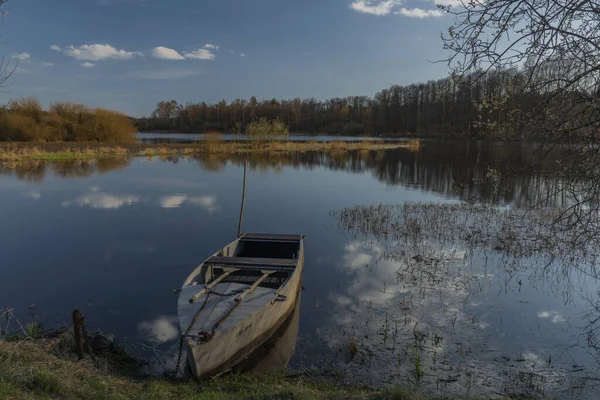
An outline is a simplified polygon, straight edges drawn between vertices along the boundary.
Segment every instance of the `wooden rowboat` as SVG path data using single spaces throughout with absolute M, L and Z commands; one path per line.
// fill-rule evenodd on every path
M 195 376 L 201 379 L 217 375 L 234 367 L 251 354 L 270 338 L 286 320 L 294 309 L 300 288 L 304 262 L 303 235 L 262 234 L 245 234 L 212 255 L 190 274 L 179 293 L 178 308 L 179 323 L 182 334 L 182 350 L 185 349 L 190 367 Z

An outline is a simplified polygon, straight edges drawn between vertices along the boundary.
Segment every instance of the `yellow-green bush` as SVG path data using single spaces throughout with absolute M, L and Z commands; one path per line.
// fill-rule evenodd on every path
M 202 142 L 206 151 L 210 152 L 214 152 L 218 151 L 223 143 L 224 143 L 224 139 L 221 133 L 215 131 L 211 131 L 204 134 Z
M 12 102 L 7 109 L 0 111 L 0 141 L 38 141 L 42 142 L 61 141 L 131 142 L 135 141 L 136 130 L 131 120 L 126 116 L 118 112 L 102 109 L 90 109 L 80 104 L 70 103 L 56 103 L 51 106 L 49 111 L 44 111 L 36 99 L 28 98 Z
M 285 123 L 278 119 L 273 120 L 269 121 L 268 119 L 264 118 L 259 118 L 261 119 L 252 122 L 247 126 L 246 130 L 246 134 L 251 138 L 259 138 L 278 137 L 289 136 L 289 129 Z

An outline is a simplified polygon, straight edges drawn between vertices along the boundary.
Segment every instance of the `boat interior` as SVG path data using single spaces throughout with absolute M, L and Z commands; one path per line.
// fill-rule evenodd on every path
M 220 282 L 237 282 L 251 285 L 265 273 L 269 271 L 269 276 L 259 283 L 261 287 L 277 288 L 282 285 L 293 272 L 297 264 L 300 248 L 301 236 L 294 235 L 245 234 L 238 241 L 221 249 L 216 256 L 211 257 L 205 261 L 203 270 L 192 280 L 192 284 L 200 285 L 210 283 L 226 272 L 231 273 Z
M 279 290 L 285 283 L 296 269 L 300 253 L 302 237 L 298 235 L 281 235 L 247 234 L 236 241 L 220 250 L 216 255 L 208 258 L 197 273 L 189 277 L 181 291 L 178 304 L 178 310 L 182 332 L 189 328 L 190 337 L 200 331 L 207 331 L 216 324 L 226 329 L 274 299 Z M 207 296 L 208 292 L 224 294 L 220 295 Z M 235 312 L 231 313 L 231 308 L 235 303 Z M 227 315 L 227 319 L 222 322 L 223 315 Z M 197 312 L 201 312 L 195 319 L 194 316 Z

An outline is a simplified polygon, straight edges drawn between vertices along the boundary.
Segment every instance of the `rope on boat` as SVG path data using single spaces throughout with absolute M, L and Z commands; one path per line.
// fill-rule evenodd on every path
M 211 295 L 222 297 L 228 297 L 242 293 L 247 289 L 243 288 L 240 288 L 227 293 L 222 293 L 207 289 L 204 301 L 197 311 L 194 315 L 189 325 L 181 336 L 179 344 L 178 357 L 175 372 L 175 377 L 179 374 L 183 349 L 183 344 L 186 336 L 189 334 L 199 315 L 206 305 Z M 235 303 L 231 310 L 214 325 L 210 332 L 200 331 L 199 336 L 201 341 L 204 342 L 210 341 L 214 335 L 214 331 L 219 325 L 233 310 L 238 303 Z
M 235 302 L 226 313 L 220 318 L 215 323 L 209 331 L 200 331 L 199 334 L 200 341 L 203 343 L 210 341 L 214 336 L 216 330 L 220 325 L 232 312 L 239 304 L 239 302 Z M 225 294 L 210 291 L 211 293 L 222 297 L 229 297 L 238 294 L 244 293 L 248 289 L 240 288 Z
M 204 301 L 200 308 L 196 312 L 193 317 L 190 324 L 182 335 L 180 339 L 178 357 L 175 373 L 176 377 L 179 373 L 183 349 L 183 345 L 185 338 L 189 333 L 200 313 L 206 305 L 211 295 L 214 295 L 222 297 L 229 297 L 240 293 L 240 295 L 229 309 L 222 317 L 218 319 L 209 331 L 199 331 L 198 336 L 201 343 L 205 343 L 211 341 L 215 334 L 216 330 L 221 324 L 234 310 L 242 301 L 245 295 L 252 293 L 273 271 L 265 273 L 255 282 L 248 288 L 240 288 L 227 293 L 221 293 L 213 291 L 212 288 L 223 279 L 223 275 L 211 284 L 205 287 L 201 293 L 205 292 L 206 296 Z M 198 298 L 198 294 L 191 299 L 193 301 Z
M 210 341 L 214 336 L 216 330 L 220 325 L 234 310 L 242 301 L 244 297 L 252 293 L 268 276 L 272 274 L 272 271 L 264 273 L 257 281 L 255 281 L 249 288 L 245 289 L 240 288 L 229 293 L 225 296 L 230 296 L 234 294 L 240 293 L 240 296 L 235 299 L 234 303 L 224 315 L 216 321 L 210 331 L 200 331 L 199 334 L 201 342 L 204 343 Z

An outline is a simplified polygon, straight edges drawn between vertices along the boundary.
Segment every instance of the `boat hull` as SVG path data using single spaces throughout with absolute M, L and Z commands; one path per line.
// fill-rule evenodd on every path
M 290 316 L 296 304 L 301 286 L 301 279 L 304 266 L 304 259 L 303 246 L 301 246 L 297 265 L 294 272 L 278 293 L 278 297 L 273 296 L 273 300 L 269 301 L 266 305 L 226 330 L 218 333 L 209 341 L 202 342 L 186 337 L 185 344 L 189 364 L 194 375 L 200 379 L 205 379 L 228 371 L 244 360 L 263 345 L 282 325 Z

